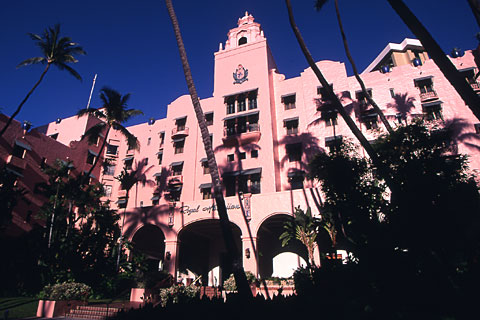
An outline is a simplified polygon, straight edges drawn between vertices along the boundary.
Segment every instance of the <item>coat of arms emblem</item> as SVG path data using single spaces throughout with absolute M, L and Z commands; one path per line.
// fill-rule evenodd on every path
M 240 84 L 248 80 L 248 69 L 245 69 L 242 65 L 240 63 L 233 74 L 234 82 L 233 84 Z

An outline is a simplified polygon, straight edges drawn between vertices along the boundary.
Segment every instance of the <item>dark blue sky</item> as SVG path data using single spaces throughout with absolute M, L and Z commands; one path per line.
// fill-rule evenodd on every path
M 161 118 L 165 116 L 167 104 L 187 92 L 175 40 L 164 2 L 160 0 L 129 1 L 123 0 L 40 1 L 22 0 L 11 1 L 3 0 L 0 6 L 0 111 L 10 115 L 37 80 L 43 69 L 42 64 L 15 69 L 17 64 L 27 58 L 40 55 L 26 32 L 41 33 L 46 26 L 61 22 L 63 35 L 69 36 L 84 47 L 88 55 L 79 57 L 79 63 L 72 65 L 84 79 L 82 83 L 67 73 L 52 68 L 16 119 L 29 120 L 35 126 L 73 115 L 86 105 L 94 74 L 99 74 L 92 100 L 92 106 L 99 106 L 98 94 L 101 87 L 109 86 L 121 92 L 132 94 L 129 106 L 143 110 L 146 115 L 132 120 L 129 124 L 144 122 L 150 117 Z M 289 77 L 296 77 L 307 65 L 290 28 L 284 0 L 259 0 L 229 1 L 222 0 L 188 1 L 173 0 L 198 91 L 201 97 L 210 97 L 213 90 L 213 53 L 218 50 L 219 42 L 225 42 L 227 32 L 236 25 L 238 19 L 248 10 L 262 26 L 276 61 L 279 71 Z M 340 0 L 341 10 L 352 53 L 360 70 L 364 69 L 389 42 L 399 42 L 412 35 L 384 0 Z M 454 46 L 469 50 L 477 46 L 476 35 L 478 28 L 466 0 L 407 0 L 407 4 L 429 29 L 445 51 L 449 53 Z M 292 0 L 297 22 L 315 59 L 346 61 L 336 19 L 332 0 L 318 13 L 313 8 L 314 0 Z

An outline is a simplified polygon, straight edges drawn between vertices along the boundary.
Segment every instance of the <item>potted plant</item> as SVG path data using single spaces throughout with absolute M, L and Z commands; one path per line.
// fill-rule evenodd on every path
M 91 289 L 88 285 L 82 283 L 68 282 L 57 284 L 45 286 L 39 295 L 40 300 L 37 309 L 37 317 L 51 318 L 65 315 L 70 310 L 79 305 L 85 305 Z

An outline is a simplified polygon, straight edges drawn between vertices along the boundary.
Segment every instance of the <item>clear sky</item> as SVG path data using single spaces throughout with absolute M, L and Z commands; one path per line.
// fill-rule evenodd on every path
M 95 72 L 98 76 L 91 105 L 97 108 L 100 104 L 99 90 L 106 85 L 123 93 L 131 93 L 130 107 L 141 109 L 146 115 L 133 119 L 128 125 L 144 122 L 151 118 L 165 118 L 167 105 L 179 96 L 188 93 L 186 86 L 174 36 L 164 1 L 158 0 L 92 0 L 66 1 L 0 0 L 0 111 L 10 115 L 40 76 L 44 66 L 36 65 L 16 69 L 16 65 L 25 59 L 39 55 L 39 51 L 26 33 L 30 32 L 39 34 L 47 27 L 61 22 L 63 34 L 82 45 L 88 54 L 79 58 L 79 62 L 73 65 L 83 78 L 82 83 L 66 72 L 52 68 L 17 117 L 19 121 L 28 120 L 37 126 L 65 117 L 71 116 L 86 105 Z M 202 99 L 211 96 L 213 89 L 213 53 L 217 51 L 220 42 L 225 42 L 227 33 L 247 10 L 261 24 L 279 69 L 287 78 L 297 76 L 308 66 L 289 26 L 284 0 L 248 0 L 238 1 L 216 0 L 195 1 L 173 0 L 199 95 Z M 352 53 L 360 70 L 364 69 L 390 41 L 399 43 L 406 37 L 413 37 L 385 0 L 340 0 L 341 10 Z M 448 54 L 454 46 L 467 50 L 477 46 L 475 35 L 479 30 L 466 0 L 406 0 L 407 4 L 427 27 Z M 318 13 L 313 8 L 314 0 L 292 0 L 296 20 L 315 59 L 347 62 L 338 29 L 332 0 Z

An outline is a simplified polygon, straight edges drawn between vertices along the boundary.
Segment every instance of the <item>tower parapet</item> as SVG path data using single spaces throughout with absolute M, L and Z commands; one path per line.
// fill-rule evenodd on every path
M 247 44 L 260 41 L 265 40 L 264 34 L 260 24 L 254 21 L 254 17 L 246 11 L 244 16 L 238 19 L 238 27 L 231 29 L 228 33 L 228 38 L 223 49 L 220 43 L 219 51 L 227 50 L 236 48 L 241 46 Z

